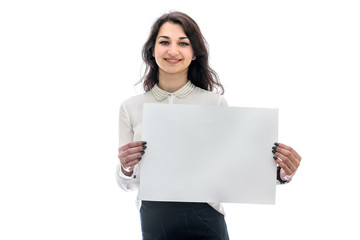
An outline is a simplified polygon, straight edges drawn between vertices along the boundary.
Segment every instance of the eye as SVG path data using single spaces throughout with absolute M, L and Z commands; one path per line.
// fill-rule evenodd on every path
M 167 41 L 163 41 L 159 42 L 161 45 L 168 45 L 170 43 Z
M 183 46 L 188 46 L 189 44 L 190 43 L 182 42 L 178 45 Z

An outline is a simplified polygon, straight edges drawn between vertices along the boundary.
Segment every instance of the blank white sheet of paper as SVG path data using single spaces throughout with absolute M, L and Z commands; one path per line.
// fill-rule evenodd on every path
M 278 110 L 265 108 L 219 107 L 215 106 L 168 104 L 158 104 L 144 103 L 142 139 L 147 141 L 147 148 L 140 165 L 140 183 L 139 196 L 141 200 L 195 202 L 219 202 L 269 204 L 275 204 L 276 182 L 276 164 L 273 159 L 272 148 L 278 137 Z

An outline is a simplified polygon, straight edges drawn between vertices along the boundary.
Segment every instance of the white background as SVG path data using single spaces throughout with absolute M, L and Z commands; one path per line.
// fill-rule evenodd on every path
M 358 173 L 359 163 L 359 88 L 354 84 L 360 78 L 360 16 L 357 1 L 306 0 L 300 1 L 155 1 L 82 1 L 78 0 L 46 1 L 5 1 L 0 2 L 0 224 L 0 239 L 141 239 L 138 211 L 134 205 L 135 193 L 124 193 L 116 184 L 114 176 L 117 159 L 117 133 L 118 109 L 122 101 L 141 92 L 140 86 L 134 88 L 134 83 L 139 80 L 142 66 L 141 50 L 154 20 L 163 13 L 173 9 L 185 12 L 196 20 L 209 44 L 211 65 L 218 73 L 225 88 L 225 97 L 232 106 L 279 108 L 279 140 L 293 147 L 304 157 L 301 167 L 291 184 L 277 187 L 277 205 L 225 204 L 227 223 L 231 239 L 325 239 L 331 237 L 339 239 L 359 239 L 358 225 L 359 219 Z

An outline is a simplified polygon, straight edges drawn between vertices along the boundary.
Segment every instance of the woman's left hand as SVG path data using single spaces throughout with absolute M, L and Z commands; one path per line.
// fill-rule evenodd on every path
M 273 152 L 275 161 L 281 168 L 280 172 L 280 176 L 283 181 L 289 181 L 293 175 L 294 175 L 298 168 L 302 159 L 300 155 L 292 148 L 291 147 L 281 143 L 275 143 L 275 145 L 273 148 Z

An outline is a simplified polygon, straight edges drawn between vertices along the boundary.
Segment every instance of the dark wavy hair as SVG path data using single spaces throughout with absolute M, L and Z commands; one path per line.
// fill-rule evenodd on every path
M 171 13 L 164 14 L 156 20 L 151 29 L 150 35 L 143 47 L 142 54 L 143 60 L 146 66 L 143 77 L 136 84 L 143 82 L 143 87 L 146 92 L 152 89 L 158 81 L 158 66 L 153 55 L 156 38 L 161 27 L 164 23 L 169 22 L 181 25 L 186 35 L 190 40 L 196 59 L 191 62 L 188 71 L 188 79 L 196 86 L 206 90 L 220 92 L 220 94 L 224 94 L 224 88 L 220 82 L 217 73 L 209 66 L 208 55 L 208 47 L 206 41 L 201 32 L 196 22 L 186 14 L 179 12 L 169 12 Z

